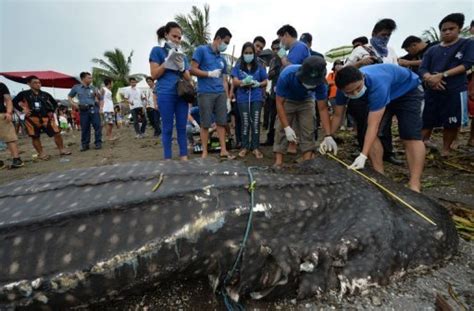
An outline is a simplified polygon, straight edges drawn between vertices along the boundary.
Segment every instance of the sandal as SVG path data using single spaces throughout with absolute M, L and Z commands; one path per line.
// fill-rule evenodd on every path
M 244 158 L 247 154 L 249 150 L 244 148 L 245 149 L 240 150 L 238 154 L 239 157 Z
M 46 154 L 41 156 L 38 155 L 38 159 L 45 161 L 48 161 L 50 158 L 50 156 Z
M 256 159 L 262 159 L 264 157 L 262 153 L 257 149 L 256 149 L 254 150 L 253 151 L 254 156 L 255 154 Z
M 65 150 L 65 151 L 60 152 L 60 156 L 65 156 L 70 155 L 73 153 L 70 151 Z
M 220 154 L 220 159 L 233 160 L 237 157 L 229 153 L 227 154 Z

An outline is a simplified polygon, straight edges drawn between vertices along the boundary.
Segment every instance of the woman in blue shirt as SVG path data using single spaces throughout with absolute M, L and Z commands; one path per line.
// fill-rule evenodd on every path
M 167 39 L 163 47 L 158 46 L 153 48 L 150 54 L 149 60 L 150 64 L 150 70 L 152 78 L 157 80 L 155 88 L 157 95 L 158 106 L 161 114 L 162 122 L 162 141 L 164 152 L 164 159 L 172 159 L 172 137 L 174 118 L 176 121 L 176 125 L 180 160 L 188 160 L 186 129 L 188 110 L 188 103 L 177 94 L 177 83 L 181 76 L 186 80 L 190 81 L 189 65 L 188 60 L 181 50 L 180 47 L 182 36 L 182 29 L 176 22 L 169 22 L 158 30 L 158 40 Z
M 237 89 L 236 94 L 236 99 L 242 123 L 241 131 L 242 143 L 242 148 L 239 153 L 240 158 L 245 156 L 251 150 L 257 159 L 263 158 L 263 154 L 258 149 L 260 144 L 259 140 L 260 134 L 260 115 L 263 102 L 263 92 L 262 88 L 266 87 L 268 77 L 265 68 L 259 64 L 256 55 L 254 46 L 250 41 L 243 45 L 241 56 L 232 70 L 231 75 L 233 78 L 233 83 L 234 89 Z

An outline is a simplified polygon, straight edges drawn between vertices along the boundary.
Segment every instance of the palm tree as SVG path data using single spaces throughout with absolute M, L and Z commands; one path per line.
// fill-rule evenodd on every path
M 178 14 L 175 16 L 175 20 L 180 26 L 182 28 L 184 40 L 182 42 L 182 47 L 186 55 L 191 58 L 194 51 L 197 46 L 210 43 L 211 37 L 209 27 L 209 5 L 205 3 L 203 11 L 196 6 L 192 7 L 191 13 L 187 14 Z
M 439 41 L 437 42 L 441 41 L 441 37 L 439 33 L 434 27 L 430 27 L 429 29 L 423 31 L 422 36 L 423 39 L 428 40 L 432 42 Z M 471 36 L 469 30 L 469 28 L 471 27 L 467 26 L 463 28 L 462 28 L 460 33 L 460 37 L 467 38 Z
M 93 58 L 92 62 L 99 65 L 101 67 L 93 67 L 92 73 L 94 85 L 98 86 L 102 84 L 105 78 L 111 78 L 114 82 L 113 88 L 112 90 L 114 99 L 116 93 L 119 88 L 128 85 L 128 79 L 133 76 L 139 80 L 146 76 L 143 74 L 130 74 L 130 69 L 132 61 L 133 49 L 127 58 L 120 49 L 116 48 L 113 50 L 105 51 L 103 55 L 105 59 Z

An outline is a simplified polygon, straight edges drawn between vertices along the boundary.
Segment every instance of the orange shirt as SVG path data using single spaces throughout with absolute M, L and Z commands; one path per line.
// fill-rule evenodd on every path
M 329 93 L 328 98 L 331 99 L 336 97 L 337 88 L 335 84 L 335 72 L 331 72 L 327 75 L 326 79 L 328 83 L 329 91 Z

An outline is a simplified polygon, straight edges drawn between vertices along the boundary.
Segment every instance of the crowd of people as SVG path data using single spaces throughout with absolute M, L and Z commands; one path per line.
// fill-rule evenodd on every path
M 260 146 L 272 146 L 275 157 L 274 166 L 279 169 L 284 163 L 284 154 L 301 152 L 304 161 L 315 156 L 319 130 L 324 134 L 319 145 L 319 153 L 337 152 L 339 148 L 333 135 L 343 127 L 355 129 L 360 151 L 350 168 L 363 169 L 368 158 L 376 171 L 384 173 L 384 161 L 399 165 L 404 163 L 394 152 L 392 133 L 394 116 L 397 120 L 399 137 L 403 143 L 410 175 L 409 188 L 420 192 L 426 147 L 432 148 L 431 134 L 434 128 L 443 127 L 442 156 L 448 156 L 455 146 L 460 128 L 468 124 L 468 107 L 472 118 L 474 114 L 474 88 L 472 78 L 472 68 L 474 64 L 474 39 L 460 37 L 464 22 L 464 14 L 454 13 L 446 16 L 439 23 L 441 42 L 426 42 L 414 35 L 408 36 L 400 46 L 408 53 L 400 58 L 390 44 L 390 39 L 397 26 L 395 21 L 387 18 L 380 20 L 374 25 L 370 38 L 362 36 L 352 40 L 353 50 L 347 58 L 335 60 L 329 75 L 324 55 L 312 50 L 313 38 L 310 33 L 304 33 L 298 38 L 297 30 L 290 25 L 284 25 L 276 31 L 277 38 L 271 42 L 272 57 L 266 60 L 260 57 L 267 41 L 260 35 L 242 45 L 240 56 L 235 61 L 224 56 L 233 36 L 228 28 L 222 27 L 218 29 L 211 43 L 197 47 L 189 60 L 182 48 L 183 29 L 173 20 L 157 30 L 158 45 L 152 48 L 149 58 L 150 76 L 145 79 L 150 89 L 144 91 L 137 88 L 137 78 L 129 77 L 130 86 L 120 91 L 129 108 L 137 140 L 144 137 L 148 122 L 152 126 L 154 138 L 161 136 L 164 160 L 173 159 L 172 144 L 175 129 L 180 160 L 187 160 L 190 150 L 198 150 L 203 158 L 208 157 L 210 135 L 217 135 L 220 157 L 225 159 L 244 158 L 250 153 L 258 159 L 264 158 Z M 0 140 L 5 141 L 13 159 L 11 168 L 21 167 L 23 163 L 18 154 L 17 139 L 12 122 L 13 111 L 25 113 L 26 130 L 40 158 L 47 159 L 40 140 L 41 131 L 53 138 L 61 156 L 72 153 L 64 147 L 61 136 L 61 116 L 67 123 L 68 115 L 60 110 L 51 95 L 41 90 L 41 81 L 33 76 L 28 79 L 30 90 L 19 93 L 12 100 L 5 85 L 0 83 Z M 94 130 L 94 149 L 102 149 L 102 128 L 105 123 L 106 141 L 116 140 L 112 132 L 119 115 L 112 96 L 113 80 L 106 78 L 100 88 L 92 85 L 92 76 L 87 71 L 80 74 L 81 83 L 71 89 L 68 98 L 74 112 L 69 118 L 81 127 L 81 152 L 90 149 L 91 126 Z M 232 155 L 228 141 L 232 135 L 239 153 Z M 471 132 L 468 144 L 474 147 L 474 129 L 471 120 Z M 267 130 L 265 142 L 260 142 L 262 128 Z M 470 30 L 474 35 L 474 25 L 471 21 Z M 194 138 L 198 133 L 200 143 Z

